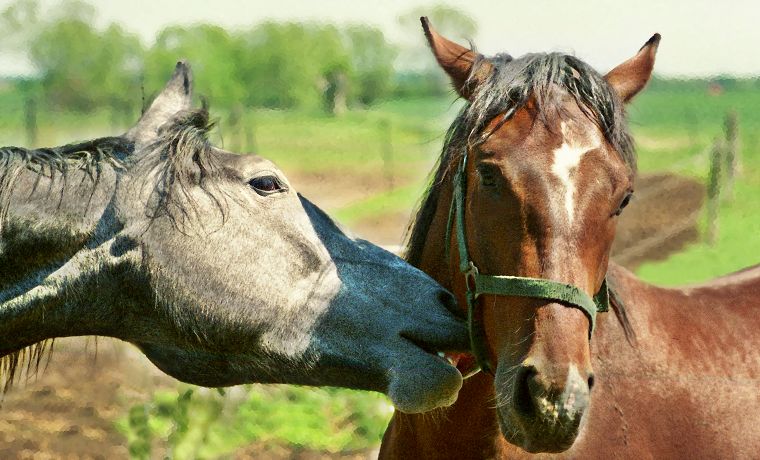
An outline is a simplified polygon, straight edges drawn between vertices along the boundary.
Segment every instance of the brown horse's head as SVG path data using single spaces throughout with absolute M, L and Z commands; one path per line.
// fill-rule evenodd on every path
M 423 27 L 435 57 L 467 104 L 449 131 L 443 161 L 451 165 L 444 174 L 452 174 L 467 152 L 464 216 L 465 239 L 471 259 L 483 274 L 539 278 L 575 285 L 591 297 L 600 290 L 604 280 L 618 216 L 632 195 L 635 160 L 622 106 L 644 87 L 650 76 L 659 39 L 655 34 L 634 57 L 602 76 L 574 56 L 554 53 L 529 55 L 516 59 L 504 54 L 488 59 L 437 34 L 423 17 Z M 478 298 L 490 361 L 494 366 L 496 399 L 500 429 L 507 440 L 531 451 L 562 451 L 573 445 L 594 381 L 589 344 L 590 318 L 581 310 L 565 303 L 526 297 L 483 295 Z M 462 300 L 466 281 L 459 272 L 456 231 L 452 231 L 449 243 L 453 289 Z

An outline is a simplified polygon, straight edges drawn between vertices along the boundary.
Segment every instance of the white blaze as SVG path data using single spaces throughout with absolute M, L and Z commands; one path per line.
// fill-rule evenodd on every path
M 565 122 L 561 122 L 561 128 L 563 139 L 563 144 L 558 148 L 554 150 L 554 162 L 552 166 L 552 172 L 559 178 L 563 189 L 561 193 L 564 199 L 564 206 L 567 213 L 568 222 L 572 223 L 574 216 L 575 172 L 584 154 L 598 147 L 599 143 L 598 138 L 574 138 L 575 133 L 568 128 Z

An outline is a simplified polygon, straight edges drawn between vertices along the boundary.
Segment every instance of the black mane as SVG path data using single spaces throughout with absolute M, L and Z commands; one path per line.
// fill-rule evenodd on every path
M 6 218 L 11 195 L 16 179 L 22 171 L 26 169 L 51 178 L 59 174 L 65 179 L 69 171 L 76 170 L 85 170 L 95 183 L 99 180 L 103 165 L 108 164 L 118 169 L 122 169 L 126 158 L 134 149 L 134 143 L 123 137 L 105 137 L 98 139 L 56 147 L 48 148 L 29 149 L 18 147 L 0 147 L 0 231 Z

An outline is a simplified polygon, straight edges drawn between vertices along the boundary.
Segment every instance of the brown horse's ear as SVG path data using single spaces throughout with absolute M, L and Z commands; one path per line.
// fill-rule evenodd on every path
M 633 98 L 646 84 L 649 80 L 654 66 L 656 52 L 661 38 L 660 34 L 656 33 L 648 40 L 635 56 L 614 68 L 604 77 L 607 81 L 622 99 L 626 102 Z
M 474 64 L 483 59 L 482 55 L 449 40 L 437 33 L 431 26 L 428 18 L 423 16 L 420 20 L 426 37 L 433 53 L 438 63 L 449 76 L 456 91 L 465 99 L 470 99 L 475 89 L 481 83 L 489 76 L 492 71 L 491 65 L 484 61 L 477 68 L 475 74 L 472 74 Z

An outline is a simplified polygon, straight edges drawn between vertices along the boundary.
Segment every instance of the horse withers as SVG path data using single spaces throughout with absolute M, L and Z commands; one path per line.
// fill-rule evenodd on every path
M 100 334 L 133 343 L 164 372 L 183 381 L 211 387 L 253 382 L 338 386 L 386 393 L 401 411 L 420 412 L 453 403 L 462 382 L 459 371 L 437 355 L 438 350 L 466 349 L 466 325 L 451 313 L 456 309 L 454 298 L 427 275 L 381 248 L 346 235 L 324 212 L 298 194 L 275 164 L 255 155 L 237 155 L 214 147 L 207 138 L 211 126 L 206 109 L 191 109 L 192 81 L 189 67 L 181 61 L 169 83 L 127 135 L 49 149 L 2 148 L 0 156 L 0 368 L 8 387 L 20 362 L 38 363 L 51 338 Z
M 754 458 L 760 449 L 760 427 L 749 409 L 760 405 L 760 353 L 759 266 L 695 287 L 668 290 L 649 285 L 608 260 L 618 218 L 634 192 L 635 157 L 622 106 L 644 88 L 651 74 L 660 37 L 655 34 L 636 55 L 603 76 L 576 57 L 557 53 L 486 57 L 441 37 L 423 20 L 423 27 L 434 55 L 466 104 L 449 130 L 433 183 L 412 226 L 407 259 L 453 291 L 468 314 L 473 355 L 450 355 L 463 372 L 473 371 L 476 361 L 485 370 L 466 380 L 457 402 L 450 407 L 422 415 L 395 414 L 383 441 L 380 458 L 520 458 L 553 451 L 566 458 Z

